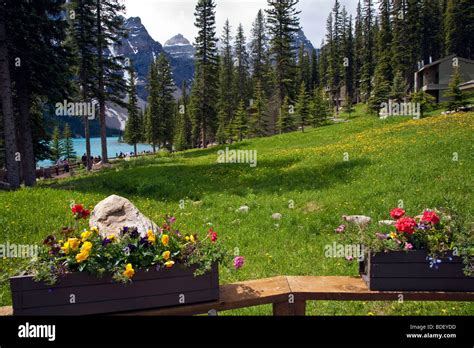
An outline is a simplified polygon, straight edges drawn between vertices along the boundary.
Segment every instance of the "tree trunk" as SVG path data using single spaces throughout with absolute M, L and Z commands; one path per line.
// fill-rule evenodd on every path
M 87 171 L 91 171 L 92 167 L 91 154 L 90 133 L 89 120 L 87 115 L 83 117 L 84 123 L 84 129 L 86 145 L 86 149 L 87 163 L 86 167 Z
M 134 154 L 136 158 L 138 156 L 137 151 L 137 145 L 135 142 L 134 147 Z
M 22 154 L 21 161 L 23 172 L 23 178 L 26 186 L 34 186 L 36 182 L 36 164 L 34 154 L 32 134 L 30 110 L 30 98 L 27 90 L 25 78 L 26 78 L 24 68 L 22 66 L 17 83 L 17 93 L 18 97 L 20 121 L 19 124 L 19 139 L 21 139 L 22 147 Z
M 20 186 L 19 173 L 19 165 L 15 158 L 17 151 L 16 135 L 14 117 L 12 96 L 11 83 L 8 60 L 8 52 L 6 39 L 5 18 L 5 3 L 0 1 L 0 95 L 2 103 L 3 122 L 5 142 L 5 159 L 7 171 L 7 179 L 11 188 L 16 189 Z
M 98 38 L 97 43 L 98 65 L 98 85 L 99 115 L 100 127 L 101 141 L 102 159 L 102 163 L 108 163 L 107 146 L 106 121 L 105 117 L 104 82 L 104 75 L 103 52 L 103 44 L 101 16 L 100 0 L 97 0 L 96 6 L 97 12 L 97 36 Z

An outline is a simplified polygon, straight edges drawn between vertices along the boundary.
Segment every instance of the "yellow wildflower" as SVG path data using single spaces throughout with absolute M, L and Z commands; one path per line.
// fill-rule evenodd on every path
M 126 265 L 126 268 L 124 272 L 123 273 L 126 277 L 130 279 L 131 278 L 132 278 L 135 273 L 134 268 L 133 270 L 132 263 L 131 265 L 130 263 Z
M 70 247 L 69 242 L 65 242 L 61 248 L 65 253 L 66 254 L 68 254 L 70 250 Z
M 150 243 L 154 244 L 156 241 L 156 237 L 152 230 L 148 230 L 147 234 L 147 238 Z
M 166 260 L 169 260 L 170 256 L 170 251 L 166 251 L 162 253 L 162 257 Z
M 85 251 L 90 252 L 90 251 L 92 247 L 93 246 L 91 242 L 88 241 L 84 242 L 84 243 L 81 248 L 81 252 Z
M 195 243 L 195 240 L 194 235 L 190 235 L 190 238 L 189 238 L 192 243 Z
M 69 238 L 68 241 L 69 247 L 73 250 L 79 249 L 78 248 L 80 244 L 80 240 L 76 238 Z
M 89 251 L 85 250 L 82 250 L 81 252 L 76 255 L 76 261 L 79 263 L 86 260 L 89 256 Z
M 162 234 L 161 241 L 164 246 L 168 246 L 169 240 L 169 236 L 166 234 L 164 234 L 163 236 Z
M 393 232 L 390 232 L 390 238 L 392 239 L 396 239 L 397 238 L 397 234 Z
M 85 230 L 87 231 L 85 231 L 81 233 L 81 237 L 83 242 L 85 241 L 91 236 L 92 232 Z
M 176 262 L 172 261 L 168 261 L 164 264 L 167 268 L 171 268 L 174 264 Z
M 189 241 L 190 237 L 189 239 L 189 236 L 186 236 L 185 239 L 187 241 Z
M 95 226 L 91 228 L 91 231 L 97 234 L 99 234 L 99 231 L 97 227 Z

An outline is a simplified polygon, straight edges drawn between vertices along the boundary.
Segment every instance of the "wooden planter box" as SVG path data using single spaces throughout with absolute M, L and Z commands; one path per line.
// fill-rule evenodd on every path
M 396 251 L 384 253 L 369 253 L 359 265 L 359 271 L 362 277 L 367 284 L 370 290 L 389 291 L 456 291 L 461 292 L 474 291 L 474 277 L 469 277 L 463 274 L 463 268 L 464 266 L 460 257 L 449 255 L 442 259 L 442 263 L 438 264 L 438 269 L 430 267 L 426 251 L 420 250 L 414 251 Z M 451 261 L 446 257 L 453 257 Z
M 185 268 L 179 265 L 169 269 L 164 269 L 157 271 L 153 268 L 148 271 L 139 271 L 134 275 L 132 283 L 128 284 L 118 283 L 112 280 L 111 276 L 100 278 L 84 273 L 71 273 L 60 279 L 53 287 L 42 282 L 35 282 L 31 276 L 19 276 L 10 278 L 14 315 L 81 315 L 116 312 L 161 307 L 182 305 L 217 300 L 219 295 L 218 267 L 216 263 L 210 272 L 195 278 L 193 274 L 195 268 Z

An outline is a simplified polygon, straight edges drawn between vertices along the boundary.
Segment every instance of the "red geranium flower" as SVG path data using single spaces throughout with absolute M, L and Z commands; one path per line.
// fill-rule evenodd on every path
M 423 214 L 421 221 L 426 223 L 430 223 L 434 225 L 438 224 L 440 221 L 440 219 L 435 212 L 431 211 L 425 211 Z
M 71 207 L 72 214 L 73 213 L 75 218 L 78 219 L 82 219 L 80 218 L 86 219 L 90 214 L 90 210 L 84 208 L 82 204 L 76 204 Z
M 406 217 L 405 218 L 401 218 L 397 220 L 395 224 L 395 228 L 400 232 L 408 233 L 409 234 L 413 234 L 415 229 L 416 223 L 415 219 Z
M 209 231 L 209 235 L 211 239 L 212 242 L 215 242 L 217 239 L 217 233 L 211 228 Z
M 390 216 L 394 219 L 398 219 L 402 217 L 405 213 L 405 211 L 403 209 L 399 208 L 395 208 L 390 212 Z

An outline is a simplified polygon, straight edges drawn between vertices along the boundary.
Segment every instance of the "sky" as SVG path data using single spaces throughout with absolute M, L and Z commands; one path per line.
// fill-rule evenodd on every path
M 153 39 L 163 44 L 169 39 L 179 33 L 184 35 L 192 44 L 197 33 L 194 23 L 194 11 L 197 0 L 124 0 L 127 10 L 125 17 L 139 17 Z M 216 0 L 216 12 L 217 36 L 221 38 L 223 24 L 228 18 L 235 36 L 236 27 L 242 22 L 247 37 L 249 37 L 251 26 L 259 9 L 265 9 L 267 5 L 267 0 Z M 325 35 L 326 20 L 334 4 L 334 0 L 301 0 L 297 6 L 300 11 L 300 23 L 307 37 L 315 47 L 319 47 Z M 355 15 L 358 0 L 341 0 L 341 6 L 345 5 L 349 14 Z

